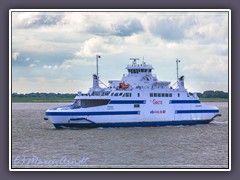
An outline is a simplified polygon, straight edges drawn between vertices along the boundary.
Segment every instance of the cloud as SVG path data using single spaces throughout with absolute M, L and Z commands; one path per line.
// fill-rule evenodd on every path
M 14 12 L 13 15 L 13 27 L 26 29 L 31 28 L 38 28 L 44 26 L 52 26 L 57 24 L 63 18 L 63 14 L 62 13 L 57 14 L 44 12 Z
M 43 68 L 46 69 L 51 69 L 55 70 L 62 69 L 68 69 L 72 66 L 71 65 L 67 65 L 63 64 L 61 65 L 43 65 Z
M 112 25 L 113 31 L 114 31 L 114 35 L 121 36 L 130 36 L 134 34 L 134 33 L 138 33 L 143 31 L 144 30 L 142 25 L 140 21 L 136 19 L 120 19 L 116 24 Z
M 29 67 L 32 68 L 36 67 L 36 64 L 30 64 Z
M 43 68 L 46 69 L 51 69 L 53 67 L 50 65 L 43 65 Z
M 197 16 L 195 16 L 196 24 L 190 28 L 187 28 L 185 32 L 187 38 L 193 41 L 197 41 L 198 43 L 205 44 L 216 44 L 223 43 L 227 44 L 228 42 L 228 25 L 227 27 L 228 22 L 228 18 L 227 14 L 218 14 L 210 13 L 208 14 L 204 14 Z
M 60 33 L 66 32 L 71 33 L 80 33 L 93 34 L 99 36 L 130 36 L 135 33 L 143 32 L 144 28 L 136 14 L 131 14 L 118 13 L 120 14 L 102 12 L 102 13 L 95 14 L 87 12 L 67 12 L 62 14 L 48 13 L 31 13 L 21 14 L 15 15 L 13 20 L 14 24 L 14 27 L 19 28 L 23 28 L 27 29 L 30 28 L 34 28 L 41 32 L 54 32 L 58 31 Z
M 20 56 L 20 52 L 13 52 L 12 55 L 12 60 L 16 61 L 19 56 Z
M 78 66 L 87 66 L 91 65 L 89 66 L 95 65 L 95 58 L 93 62 L 93 60 L 81 59 L 67 59 L 69 60 L 64 60 L 62 64 L 60 65 L 43 65 L 43 68 L 46 69 L 51 69 L 56 70 L 63 69 L 67 69 Z
M 81 80 L 75 79 L 71 79 L 64 77 L 59 77 L 51 79 L 47 78 L 49 77 L 44 77 L 39 76 L 35 77 L 28 77 L 30 78 L 24 77 L 20 77 L 14 82 L 12 86 L 13 92 L 23 93 L 40 92 L 49 92 L 68 93 L 75 93 L 79 90 L 84 91 L 82 92 L 87 92 L 92 83 L 91 81 Z
M 194 63 L 187 65 L 184 68 L 183 66 L 183 71 L 189 73 L 187 74 L 192 74 L 200 77 L 205 78 L 206 82 L 208 80 L 216 79 L 217 77 L 220 78 L 219 74 L 226 74 L 227 77 L 228 67 L 228 60 L 226 57 L 216 56 L 217 57 L 213 57 L 203 60 L 200 61 L 200 65 L 199 63 Z
M 75 53 L 75 56 L 80 57 L 92 57 L 96 55 L 97 54 L 113 54 L 120 53 L 122 50 L 122 46 L 119 42 L 123 41 L 122 40 L 118 38 L 118 42 L 117 43 L 115 38 L 108 38 L 98 37 L 94 37 L 85 41 L 81 46 L 79 51 Z
M 195 25 L 196 25 L 196 22 L 194 18 L 193 17 L 183 16 L 169 16 L 171 17 L 163 18 L 159 18 L 152 20 L 150 24 L 149 25 L 149 29 L 151 33 L 160 37 L 164 40 L 169 41 L 176 41 L 176 42 L 184 40 L 186 38 L 185 31 Z
M 31 60 L 30 59 L 28 56 L 25 60 L 26 62 Z

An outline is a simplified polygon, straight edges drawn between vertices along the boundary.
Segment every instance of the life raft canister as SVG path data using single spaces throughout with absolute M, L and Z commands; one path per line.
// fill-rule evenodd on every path
M 124 90 L 128 88 L 129 86 L 129 84 L 125 84 L 124 82 L 120 82 L 119 85 L 119 89 L 124 89 Z

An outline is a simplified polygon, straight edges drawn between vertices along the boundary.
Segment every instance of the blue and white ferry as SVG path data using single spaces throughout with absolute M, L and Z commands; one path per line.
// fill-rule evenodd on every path
M 98 59 L 100 56 L 96 55 L 97 65 L 97 71 L 96 75 L 93 75 L 93 85 L 87 93 L 78 92 L 73 104 L 49 109 L 45 113 L 46 117 L 44 118 L 51 121 L 56 128 L 70 128 L 75 127 L 79 128 L 106 127 L 136 127 L 153 126 L 176 125 L 185 125 L 206 124 L 212 121 L 215 117 L 220 116 L 219 110 L 217 107 L 201 103 L 196 93 L 191 94 L 184 88 L 184 76 L 178 77 L 178 64 L 179 60 L 176 61 L 177 65 L 177 81 L 174 86 L 170 86 L 170 82 L 158 80 L 156 76 L 152 74 L 153 67 L 143 62 L 140 64 L 137 63 L 138 58 L 130 58 L 133 60 L 133 64 L 126 66 L 127 74 L 124 74 L 121 80 L 109 80 L 109 86 L 103 87 L 100 86 L 101 82 L 98 75 Z

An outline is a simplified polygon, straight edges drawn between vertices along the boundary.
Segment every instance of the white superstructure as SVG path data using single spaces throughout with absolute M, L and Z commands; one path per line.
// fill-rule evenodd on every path
M 99 85 L 100 81 L 98 75 L 98 58 L 101 56 L 97 56 L 97 75 L 93 75 L 93 85 L 89 92 L 85 94 L 78 92 L 74 103 L 70 105 L 48 109 L 46 112 L 46 117 L 53 123 L 56 128 L 75 127 L 119 127 L 142 126 L 180 125 L 204 124 L 212 121 L 215 117 L 220 115 L 217 107 L 200 103 L 199 99 L 195 93 L 191 95 L 188 93 L 184 86 L 184 77 L 177 78 L 176 86 L 170 86 L 170 82 L 166 81 L 159 81 L 156 76 L 152 74 L 153 67 L 144 62 L 140 64 L 137 63 L 138 58 L 130 58 L 134 62 L 126 67 L 128 73 L 123 75 L 121 80 L 109 80 L 109 86 L 103 88 Z

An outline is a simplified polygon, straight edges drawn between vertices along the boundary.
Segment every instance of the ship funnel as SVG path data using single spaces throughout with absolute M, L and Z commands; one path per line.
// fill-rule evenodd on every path
M 177 83 L 178 81 L 178 88 L 181 89 L 185 89 L 184 84 L 184 76 L 182 76 L 178 79 Z
M 93 76 L 93 89 L 100 87 L 99 86 L 99 82 L 98 77 L 95 73 Z

